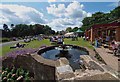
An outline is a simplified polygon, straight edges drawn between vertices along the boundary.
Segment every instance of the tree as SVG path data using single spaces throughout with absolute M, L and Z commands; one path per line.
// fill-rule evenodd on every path
M 10 29 L 9 29 L 7 24 L 3 24 L 3 32 L 2 33 L 4 37 L 10 37 L 11 36 L 11 32 Z
M 53 35 L 55 34 L 55 31 L 53 30 L 52 29 L 50 33 Z
M 71 30 L 73 30 L 73 32 L 75 32 L 80 28 L 77 27 L 75 27 Z
M 72 28 L 71 27 L 67 27 L 69 28 L 66 28 L 67 33 L 68 32 L 72 32 Z
M 97 12 L 93 14 L 92 13 L 92 17 L 87 17 L 82 20 L 83 25 L 82 26 L 81 28 L 84 32 L 88 27 L 89 29 L 92 25 L 99 24 L 103 24 L 110 23 L 120 18 L 120 6 L 118 7 L 117 7 L 114 9 L 109 13 Z
M 116 19 L 120 18 L 120 6 L 117 7 L 113 10 L 110 12 L 110 16 L 111 16 L 113 20 Z
M 19 37 L 29 36 L 30 34 L 30 36 L 33 35 L 46 34 L 46 35 L 55 34 L 55 31 L 51 29 L 52 28 L 46 25 L 42 25 L 38 24 L 33 25 L 19 24 L 15 26 L 12 30 L 12 36 Z
M 7 24 L 3 24 L 3 27 L 4 31 L 7 31 L 5 32 L 9 31 L 8 25 Z
M 91 17 L 87 17 L 82 20 L 83 26 L 87 26 L 91 24 L 92 24 L 94 19 Z
M 45 25 L 44 28 L 44 33 L 47 34 L 52 34 L 53 30 L 52 32 L 51 26 L 50 28 L 48 25 Z
M 11 24 L 11 28 L 15 27 L 14 26 L 14 24 Z

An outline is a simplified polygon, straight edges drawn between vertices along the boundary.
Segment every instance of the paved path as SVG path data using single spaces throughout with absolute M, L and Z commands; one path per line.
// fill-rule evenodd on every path
M 109 66 L 102 63 L 100 63 L 92 59 L 91 56 L 88 55 L 82 55 L 80 57 L 83 58 L 85 62 L 86 61 L 87 64 L 88 64 L 88 68 L 89 68 L 89 65 L 91 70 L 88 70 L 86 72 L 88 72 L 88 74 L 91 74 L 91 75 L 102 74 L 104 75 L 104 73 L 108 73 L 118 79 L 120 77 L 118 76 L 118 72 L 115 71 L 115 70 L 113 70 L 112 68 L 109 68 Z M 109 68 L 109 69 L 108 68 Z M 107 78 L 108 78 L 108 77 Z M 111 78 L 111 77 L 110 78 Z
M 81 55 L 80 57 L 84 59 L 84 61 L 86 61 L 86 63 L 88 63 L 91 66 L 91 68 L 94 68 L 94 71 L 95 69 L 100 70 L 101 72 L 104 72 L 104 70 L 105 70 L 103 66 L 104 64 L 101 64 L 92 59 L 89 55 Z M 102 71 L 101 70 L 102 70 Z
M 25 40 L 20 40 L 18 41 L 14 41 L 2 43 L 0 43 L 0 47 L 6 46 L 7 45 L 14 44 L 19 42 L 23 42 Z
M 113 70 L 115 70 L 115 71 L 120 71 L 118 68 L 120 68 L 120 65 L 118 65 L 118 57 L 115 56 L 112 54 L 112 51 L 110 51 L 109 49 L 105 49 L 105 48 L 95 48 L 95 49 L 101 57 L 103 58 L 104 61 L 105 61 L 105 63 L 112 68 Z M 119 62 L 120 63 L 120 62 Z M 119 66 L 119 67 L 118 67 Z

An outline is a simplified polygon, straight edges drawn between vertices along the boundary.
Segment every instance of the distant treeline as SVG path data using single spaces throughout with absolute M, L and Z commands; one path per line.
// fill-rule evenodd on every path
M 2 37 L 10 37 L 8 38 L 13 37 L 20 37 L 29 36 L 43 34 L 47 35 L 45 34 L 50 35 L 55 34 L 55 31 L 51 29 L 52 28 L 47 25 L 43 25 L 37 24 L 34 25 L 20 24 L 14 26 L 14 24 L 11 24 L 11 29 L 9 29 L 7 24 L 4 24 L 3 26 L 2 33 Z
M 92 13 L 92 17 L 88 17 L 84 18 L 83 22 L 82 20 L 83 26 L 82 24 L 81 30 L 85 31 L 85 30 L 93 25 L 98 24 L 105 24 L 113 22 L 116 20 L 120 19 L 120 6 L 117 7 L 109 12 L 107 13 L 101 12 L 97 12 L 93 14 Z

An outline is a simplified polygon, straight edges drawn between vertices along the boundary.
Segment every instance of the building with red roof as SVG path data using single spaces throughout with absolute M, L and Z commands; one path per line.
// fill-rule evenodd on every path
M 104 41 L 108 35 L 109 36 L 111 41 L 113 40 L 117 40 L 115 41 L 120 42 L 120 21 L 114 21 L 114 22 L 107 24 L 100 24 L 94 25 L 85 31 L 85 36 L 88 37 L 91 42 L 95 41 L 95 39 L 101 37 Z

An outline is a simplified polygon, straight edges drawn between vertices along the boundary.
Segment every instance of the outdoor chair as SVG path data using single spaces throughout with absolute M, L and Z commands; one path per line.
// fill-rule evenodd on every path
M 103 44 L 104 49 L 105 48 L 109 48 L 109 45 L 107 44 Z
M 119 44 L 115 54 L 116 56 L 120 56 L 120 44 Z
M 27 43 L 31 41 L 31 39 L 24 39 L 24 42 Z

